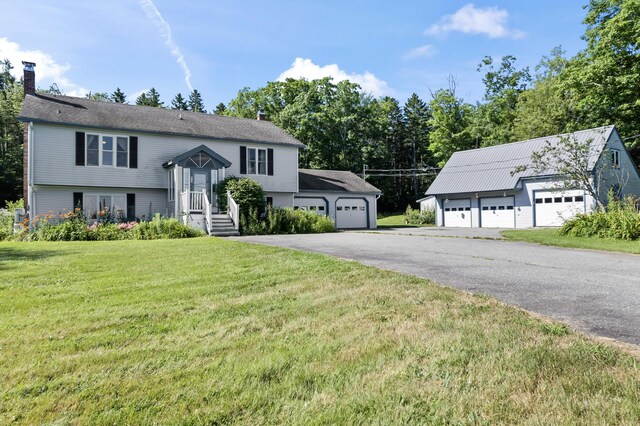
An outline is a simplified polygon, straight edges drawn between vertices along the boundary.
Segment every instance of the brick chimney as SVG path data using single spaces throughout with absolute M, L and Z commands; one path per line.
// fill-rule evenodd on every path
M 34 68 L 36 64 L 32 62 L 22 61 L 22 63 L 24 66 L 24 96 L 29 95 L 34 95 L 36 90 L 35 81 L 35 73 Z
M 257 120 L 260 121 L 267 121 L 266 114 L 264 111 L 260 110 L 257 113 Z

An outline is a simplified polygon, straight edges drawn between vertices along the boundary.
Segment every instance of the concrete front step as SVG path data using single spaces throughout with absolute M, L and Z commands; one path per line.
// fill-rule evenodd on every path
M 208 235 L 218 237 L 239 236 L 241 234 L 240 233 L 234 229 L 228 230 L 219 230 L 213 229 L 211 233 Z
M 209 235 L 214 236 L 222 237 L 231 236 L 240 236 L 239 232 L 236 230 L 232 221 L 227 214 L 212 214 L 211 219 L 211 223 L 212 227 L 211 231 Z

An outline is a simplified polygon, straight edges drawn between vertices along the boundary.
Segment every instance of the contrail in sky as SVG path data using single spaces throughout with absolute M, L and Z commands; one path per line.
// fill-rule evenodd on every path
M 176 58 L 176 62 L 180 65 L 183 70 L 185 78 L 185 81 L 190 91 L 194 91 L 191 82 L 191 72 L 180 49 L 174 41 L 173 39 L 170 25 L 166 22 L 154 4 L 152 0 L 140 0 L 140 4 L 151 21 L 155 24 L 164 40 L 172 55 Z

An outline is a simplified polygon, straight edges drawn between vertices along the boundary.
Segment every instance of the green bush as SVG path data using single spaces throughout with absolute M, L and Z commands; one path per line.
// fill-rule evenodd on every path
M 227 192 L 229 184 L 236 181 L 241 178 L 234 176 L 229 176 L 219 182 L 216 186 L 216 192 L 218 200 L 218 206 L 220 211 L 227 211 Z
M 11 239 L 14 237 L 14 213 L 16 208 L 24 208 L 24 203 L 22 199 L 15 202 L 7 201 L 4 209 L 0 209 L 0 241 Z
M 241 214 L 248 215 L 251 209 L 254 209 L 259 212 L 264 212 L 265 208 L 265 197 L 264 192 L 260 184 L 250 178 L 230 179 L 226 184 L 226 188 L 239 206 L 240 212 Z
M 608 203 L 605 211 L 599 210 L 589 214 L 580 214 L 573 218 L 565 222 L 558 232 L 561 235 L 567 236 L 608 238 L 626 240 L 636 240 L 640 239 L 640 215 L 637 211 L 634 199 L 629 197 L 622 201 L 617 200 L 610 194 Z
M 436 214 L 435 213 L 435 209 L 430 209 L 422 211 L 414 209 L 413 210 L 409 204 L 405 211 L 404 215 L 406 224 L 417 225 L 429 225 L 427 224 L 435 225 Z
M 190 238 L 204 235 L 203 231 L 195 229 L 183 224 L 174 218 L 163 218 L 158 214 L 156 214 L 152 221 L 146 222 L 141 222 L 130 231 L 133 239 L 143 240 L 162 239 L 167 239 Z
M 326 216 L 316 214 L 316 213 L 299 210 L 295 210 L 288 208 L 280 208 L 268 206 L 266 215 L 259 215 L 257 209 L 251 209 L 248 215 L 241 215 L 241 231 L 243 235 L 287 234 L 318 233 L 331 232 L 335 232 L 335 226 L 332 220 Z

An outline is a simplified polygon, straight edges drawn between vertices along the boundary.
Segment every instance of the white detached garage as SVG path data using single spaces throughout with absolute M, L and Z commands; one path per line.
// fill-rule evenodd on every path
M 334 221 L 338 229 L 375 229 L 377 225 L 377 200 L 381 194 L 380 190 L 351 172 L 325 170 L 299 169 L 299 192 L 294 197 L 294 209 L 305 210 L 328 216 Z
M 596 204 L 595 200 L 582 189 L 554 190 L 557 177 L 550 173 L 543 176 L 534 174 L 530 167 L 515 174 L 516 168 L 530 165 L 532 153 L 540 150 L 548 143 L 558 143 L 565 134 L 540 138 L 454 153 L 426 192 L 426 196 L 435 198 L 437 225 L 451 227 L 473 227 L 518 228 L 558 226 L 577 214 L 592 211 Z M 607 190 L 613 183 L 626 181 L 623 187 L 618 188 L 620 196 L 640 196 L 640 177 L 614 125 L 572 133 L 571 137 L 581 142 L 591 140 L 591 153 L 588 160 L 591 174 L 595 170 L 605 170 L 608 175 L 596 176 L 606 187 L 601 191 L 605 198 Z

